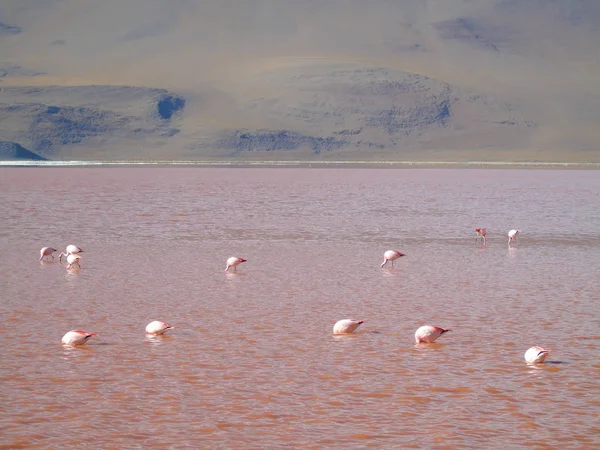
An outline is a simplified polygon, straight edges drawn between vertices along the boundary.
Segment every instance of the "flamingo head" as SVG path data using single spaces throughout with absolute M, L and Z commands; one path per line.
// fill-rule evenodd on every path
M 90 333 L 83 330 L 72 330 L 75 332 L 84 335 L 86 339 L 92 337 L 92 336 L 96 336 L 96 333 Z
M 441 334 L 440 335 L 453 330 L 450 329 L 445 329 L 441 327 L 437 326 L 432 327 Z

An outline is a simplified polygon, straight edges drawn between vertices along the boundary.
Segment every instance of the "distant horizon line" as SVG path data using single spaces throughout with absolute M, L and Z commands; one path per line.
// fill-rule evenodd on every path
M 245 160 L 241 161 L 221 160 L 110 160 L 106 161 L 96 160 L 88 160 L 40 161 L 0 160 L 0 167 L 75 167 L 98 166 L 183 166 L 220 166 L 229 167 L 276 166 L 299 167 L 326 166 L 372 166 L 376 167 L 387 166 L 450 166 L 458 167 L 471 166 L 481 167 L 490 166 L 498 167 L 503 166 L 515 168 L 519 167 L 538 168 L 600 168 L 600 162 L 562 162 L 540 161 L 376 161 L 354 160 L 310 161 L 285 161 L 281 160 L 263 161 L 257 161 Z

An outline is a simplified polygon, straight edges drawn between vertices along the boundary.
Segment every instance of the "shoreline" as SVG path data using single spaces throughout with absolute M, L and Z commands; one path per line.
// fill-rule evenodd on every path
M 353 168 L 432 168 L 437 169 L 444 168 L 515 169 L 579 169 L 596 170 L 600 169 L 600 162 L 552 162 L 542 161 L 538 162 L 500 161 L 375 161 L 230 161 L 223 160 L 207 161 L 166 161 L 162 160 L 152 161 L 137 161 L 133 160 L 111 161 L 36 161 L 0 160 L 0 167 L 104 167 L 127 166 L 133 167 L 138 166 L 161 166 L 165 167 L 173 166 L 229 168 L 266 168 L 270 167 L 305 168 L 340 168 L 344 167 Z

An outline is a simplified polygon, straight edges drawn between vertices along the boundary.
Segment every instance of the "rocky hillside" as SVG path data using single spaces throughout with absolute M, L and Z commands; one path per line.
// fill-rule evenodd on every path
M 407 0 L 402 2 L 345 0 L 314 2 L 307 0 L 257 0 L 251 5 L 240 0 L 210 2 L 198 0 L 105 2 L 85 6 L 74 0 L 5 0 L 0 6 L 0 158 L 93 159 L 266 159 L 564 161 L 600 161 L 598 122 L 600 118 L 600 2 L 585 0 L 480 0 Z
M 272 90 L 267 95 L 248 99 L 242 106 L 245 114 L 258 116 L 266 123 L 277 124 L 274 128 L 246 128 L 221 131 L 217 139 L 210 137 L 189 145 L 191 149 L 203 149 L 218 148 L 230 151 L 229 156 L 247 157 L 249 152 L 267 151 L 280 153 L 304 149 L 316 155 L 349 153 L 367 159 L 409 155 L 432 148 L 444 152 L 463 149 L 468 135 L 473 142 L 469 143 L 470 149 L 489 147 L 485 137 L 507 132 L 515 139 L 526 134 L 536 123 L 524 117 L 518 106 L 499 102 L 480 94 L 466 91 L 441 81 L 420 75 L 375 67 L 366 67 L 353 64 L 321 64 L 261 74 L 267 81 Z
M 2 90 L 0 100 L 0 122 L 3 126 L 2 136 L 9 141 L 18 143 L 30 152 L 14 152 L 15 159 L 32 153 L 46 159 L 63 159 L 66 153 L 69 158 L 86 159 L 87 148 L 94 152 L 122 146 L 160 146 L 180 131 L 174 126 L 178 114 L 182 111 L 185 105 L 184 99 L 165 90 L 134 87 L 108 86 L 80 86 L 74 87 L 51 86 L 47 87 L 9 87 Z M 112 153 L 107 157 L 114 158 L 116 154 Z

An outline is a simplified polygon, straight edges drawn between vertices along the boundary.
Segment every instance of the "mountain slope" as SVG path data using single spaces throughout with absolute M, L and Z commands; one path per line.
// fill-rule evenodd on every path
M 57 159 L 118 159 L 129 158 L 200 159 L 211 158 L 441 160 L 455 159 L 585 161 L 600 161 L 598 145 L 600 113 L 600 3 L 594 0 L 419 0 L 387 1 L 331 0 L 323 2 L 308 0 L 205 0 L 145 1 L 5 0 L 0 8 L 0 139 L 17 143 L 45 157 Z M 161 118 L 157 103 L 167 98 L 166 109 L 175 108 L 174 117 Z

